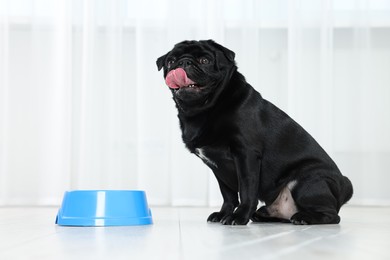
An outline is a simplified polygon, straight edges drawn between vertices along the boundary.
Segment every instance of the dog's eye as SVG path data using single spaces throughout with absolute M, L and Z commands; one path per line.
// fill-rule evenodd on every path
M 169 59 L 167 63 L 168 67 L 169 69 L 173 63 L 174 65 L 175 60 L 171 59 L 170 60 Z
M 206 58 L 200 58 L 199 62 L 201 63 L 199 64 L 208 64 L 211 62 Z

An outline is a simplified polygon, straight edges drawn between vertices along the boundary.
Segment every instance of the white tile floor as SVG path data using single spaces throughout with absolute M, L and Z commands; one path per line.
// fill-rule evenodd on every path
M 341 213 L 342 221 L 340 225 L 296 226 L 289 224 L 250 224 L 246 226 L 225 226 L 218 224 L 208 224 L 205 220 L 214 209 L 206 208 L 151 208 L 155 224 L 147 226 L 119 227 L 62 227 L 54 224 L 57 208 L 6 208 L 0 208 L 0 260 L 30 259 L 49 260 L 68 259 L 110 259 L 114 260 L 123 259 L 214 259 L 301 259 L 325 259 L 330 260 L 345 259 L 390 259 L 390 207 L 359 207 L 345 206 Z

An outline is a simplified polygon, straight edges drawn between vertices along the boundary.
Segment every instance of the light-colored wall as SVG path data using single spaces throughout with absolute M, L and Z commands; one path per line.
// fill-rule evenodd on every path
M 67 26 L 59 28 L 57 24 L 45 26 L 11 21 L 0 37 L 1 46 L 0 76 L 0 204 L 59 204 L 63 191 L 70 189 L 146 189 L 151 204 L 196 205 L 218 205 L 221 199 L 212 173 L 197 158 L 186 151 L 181 141 L 175 107 L 155 63 L 156 58 L 164 54 L 179 40 L 211 37 L 214 33 L 198 27 L 197 22 L 185 32 L 170 31 L 168 24 L 131 23 L 110 27 Z M 390 157 L 390 27 L 328 26 L 260 26 L 237 22 L 232 24 L 224 23 L 214 31 L 217 40 L 235 51 L 238 67 L 250 84 L 266 98 L 284 110 L 309 131 L 334 159 L 344 174 L 351 178 L 355 188 L 355 194 L 351 204 L 390 204 L 390 191 L 387 187 L 390 180 L 388 173 Z

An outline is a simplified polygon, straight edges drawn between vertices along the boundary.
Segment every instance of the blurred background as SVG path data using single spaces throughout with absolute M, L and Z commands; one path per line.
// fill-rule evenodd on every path
M 171 0 L 138 1 L 126 0 L 0 0 L 0 205 L 59 205 L 65 189 L 146 189 L 150 205 L 197 206 L 217 206 L 222 200 L 214 176 L 200 160 L 187 152 L 181 140 L 177 112 L 161 72 L 157 72 L 156 59 L 171 49 L 175 43 L 187 39 L 213 39 L 235 51 L 239 70 L 262 95 L 285 111 L 312 134 L 337 163 L 342 172 L 352 180 L 356 192 L 349 204 L 366 205 L 390 205 L 390 23 L 390 0 L 195 0 L 191 1 Z

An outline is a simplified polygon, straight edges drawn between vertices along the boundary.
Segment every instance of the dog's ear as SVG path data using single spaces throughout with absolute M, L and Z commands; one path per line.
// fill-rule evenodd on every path
M 165 63 L 165 60 L 167 56 L 169 53 L 168 51 L 168 53 L 162 56 L 157 59 L 156 64 L 157 66 L 159 71 L 162 69 Z
M 235 58 L 235 53 L 227 48 L 217 43 L 212 40 L 207 40 L 207 43 L 214 47 L 215 48 L 221 51 L 222 51 L 225 56 L 229 61 L 233 62 Z

